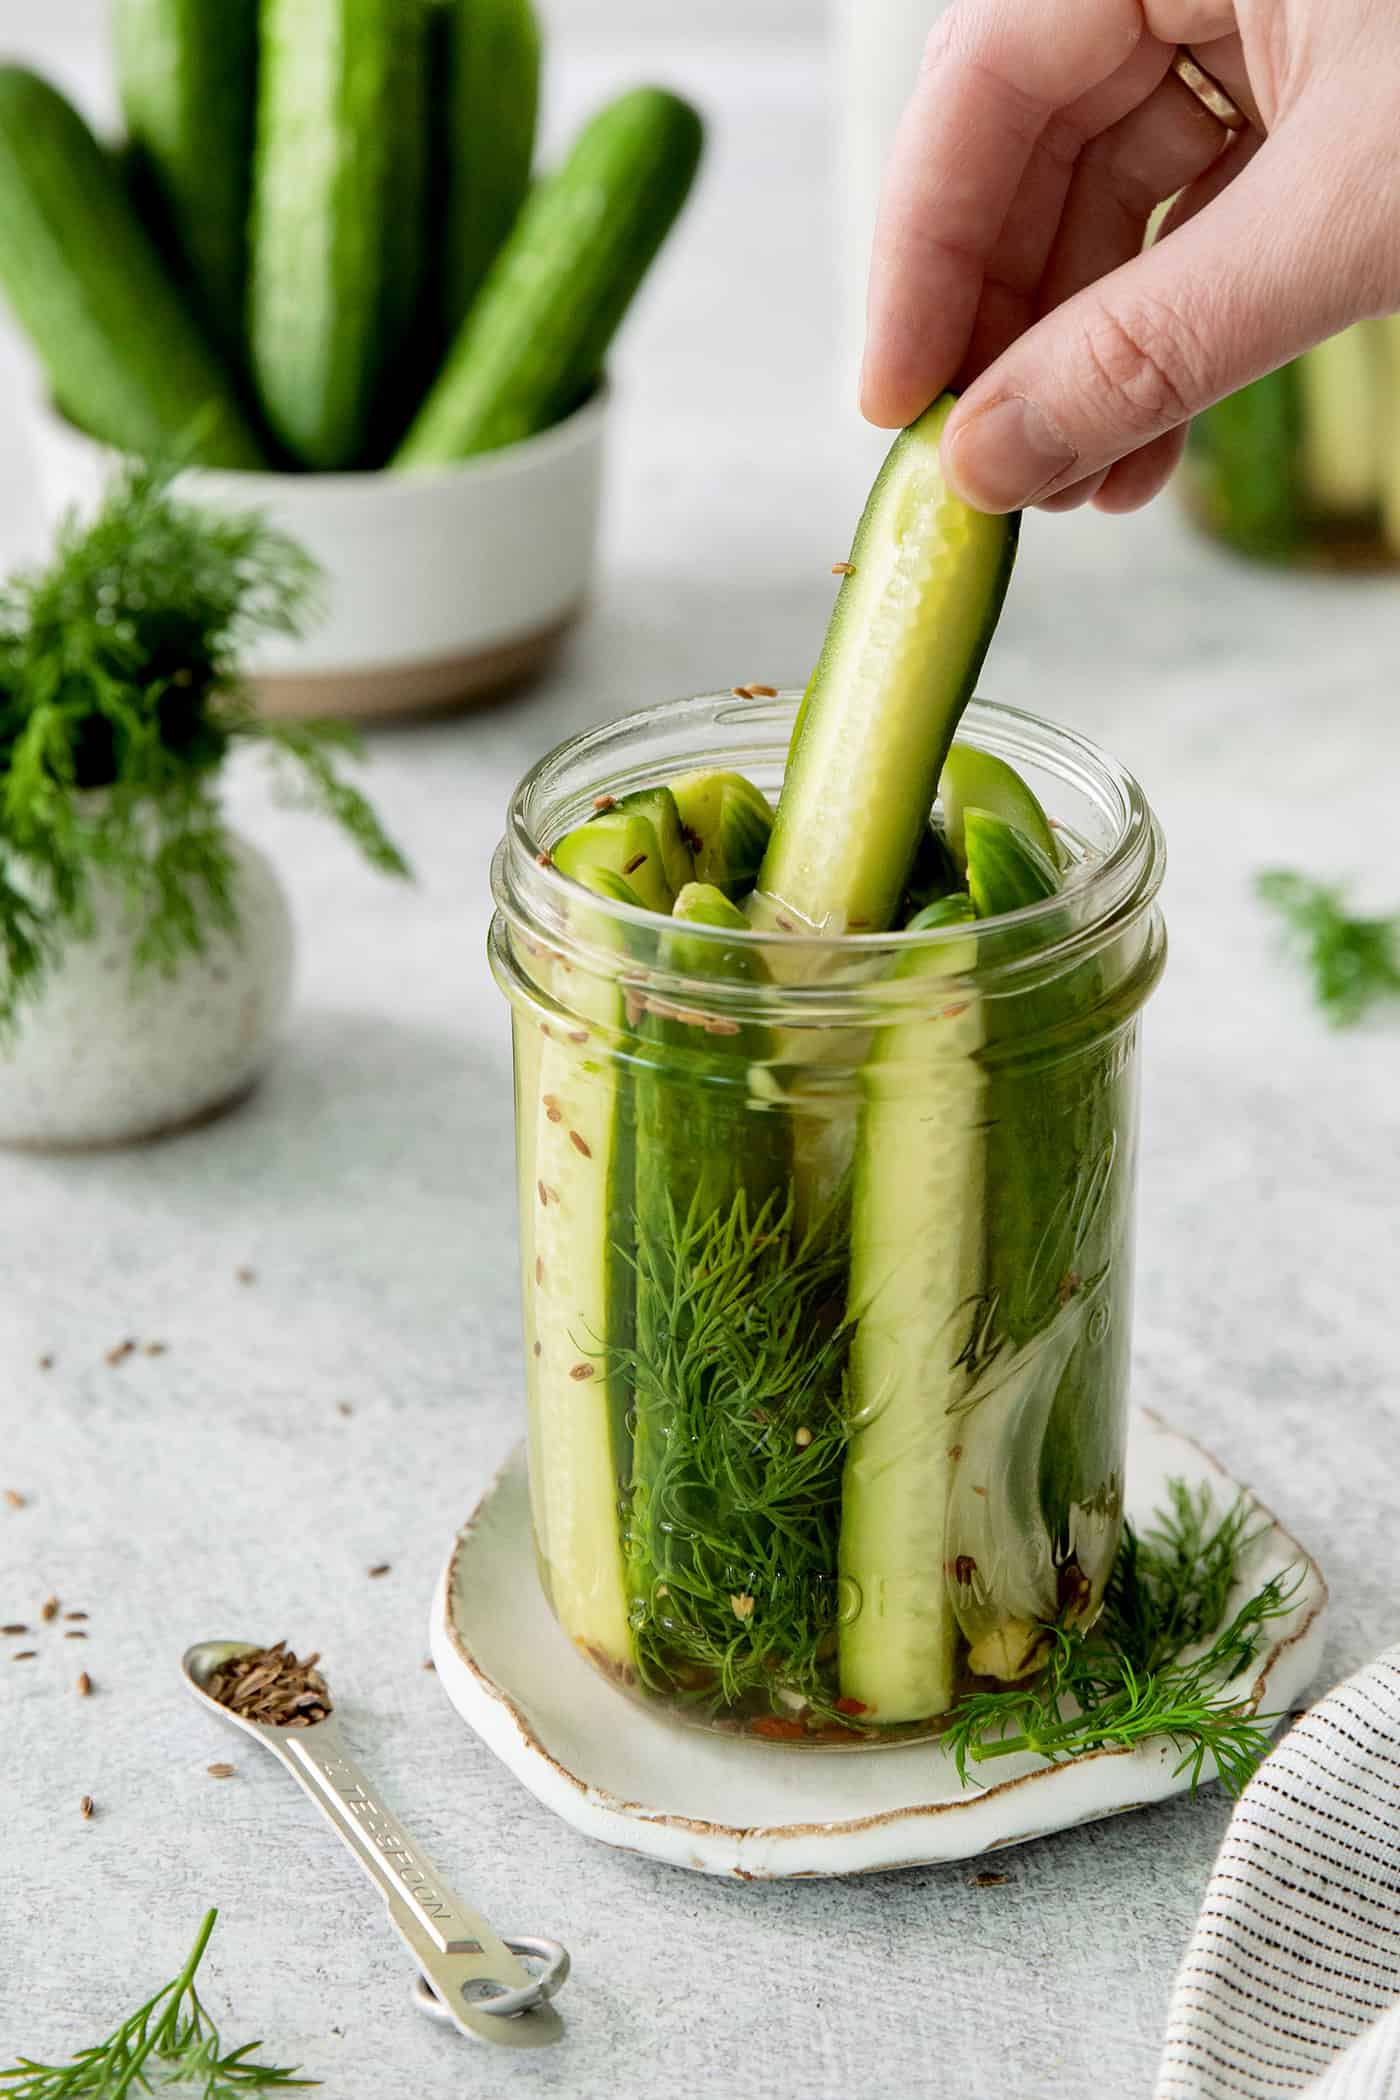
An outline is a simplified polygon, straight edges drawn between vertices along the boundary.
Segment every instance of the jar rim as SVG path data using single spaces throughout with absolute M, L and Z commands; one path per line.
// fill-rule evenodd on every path
M 561 922 L 578 890 L 552 863 L 549 850 L 573 825 L 585 819 L 602 783 L 582 761 L 596 753 L 600 772 L 612 758 L 606 791 L 618 794 L 656 784 L 657 764 L 654 750 L 630 772 L 621 760 L 629 745 L 647 745 L 646 730 L 704 725 L 708 729 L 790 728 L 802 691 L 792 688 L 750 699 L 733 690 L 666 701 L 616 717 L 567 738 L 543 755 L 523 776 L 510 799 L 506 833 L 492 867 L 497 907 L 518 923 L 539 917 L 523 900 L 530 890 L 549 919 Z M 1039 764 L 1092 798 L 1111 820 L 1113 838 L 1070 885 L 1081 915 L 1071 945 L 1094 944 L 1125 916 L 1135 917 L 1154 902 L 1165 871 L 1165 848 L 1160 827 L 1134 774 L 1082 733 L 1025 710 L 978 698 L 969 704 L 958 726 L 958 737 L 995 756 Z M 687 924 L 687 935 L 720 947 L 748 946 L 760 952 L 797 939 L 811 956 L 841 956 L 853 964 L 879 954 L 947 951 L 966 939 L 966 927 L 827 933 L 718 928 Z M 978 941 L 994 944 L 1002 932 L 1021 937 L 1034 952 L 1033 932 L 1041 923 L 1063 933 L 1066 890 L 1014 910 L 977 920 Z M 694 759 L 716 769 L 753 762 L 752 740 L 727 750 L 718 734 L 677 757 L 675 772 Z M 618 925 L 655 929 L 658 915 L 640 907 L 589 895 L 590 910 Z M 570 769 L 583 771 L 594 784 L 573 797 L 577 807 L 547 808 L 549 793 Z M 1044 961 L 1043 948 L 1026 959 Z

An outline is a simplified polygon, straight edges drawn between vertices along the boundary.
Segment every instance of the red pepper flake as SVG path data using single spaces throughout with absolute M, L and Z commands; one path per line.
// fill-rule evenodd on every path
M 592 1155 L 590 1147 L 586 1141 L 577 1131 L 570 1129 L 568 1133 L 570 1143 L 581 1156 L 591 1159 Z
M 835 1710 L 845 1716 L 856 1717 L 866 1714 L 870 1709 L 866 1703 L 847 1696 L 835 1700 Z
M 750 1725 L 751 1732 L 764 1739 L 778 1741 L 795 1741 L 804 1739 L 807 1732 L 801 1722 L 770 1715 L 754 1719 Z
M 591 1379 L 595 1376 L 595 1366 L 586 1362 L 580 1362 L 571 1367 L 569 1375 L 572 1380 L 581 1382 Z

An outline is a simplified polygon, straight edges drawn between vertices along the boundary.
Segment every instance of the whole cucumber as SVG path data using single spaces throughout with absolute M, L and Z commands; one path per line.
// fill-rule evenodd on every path
M 127 128 L 134 176 L 141 194 L 151 198 L 203 318 L 230 360 L 241 360 L 246 269 L 246 243 L 256 80 L 258 0 L 114 0 L 112 22 L 119 97 Z
M 541 33 L 531 0 L 442 0 L 435 26 L 441 81 L 438 100 L 444 204 L 438 263 L 438 293 L 444 341 L 450 341 L 460 326 L 519 213 L 529 188 L 535 145 L 541 63 Z
M 598 381 L 614 334 L 689 193 L 702 151 L 703 123 L 692 106 L 661 88 L 641 88 L 619 97 L 589 123 L 561 168 L 534 188 L 449 352 L 445 366 L 394 458 L 407 468 L 442 464 L 524 439 L 570 412 Z
M 0 282 L 40 358 L 58 403 L 89 434 L 122 450 L 146 457 L 175 456 L 212 467 L 260 468 L 267 460 L 243 414 L 230 379 L 190 312 L 136 215 L 116 158 L 99 144 L 83 119 L 57 90 L 25 67 L 0 68 Z
M 1222 541 L 1250 557 L 1287 561 L 1296 553 L 1302 527 L 1303 496 L 1299 460 L 1300 401 L 1297 368 L 1289 365 L 1254 382 L 1216 404 L 1196 418 L 1190 430 L 1187 485 L 1203 524 Z
M 252 367 L 264 412 L 277 437 L 309 468 L 328 471 L 364 464 L 372 457 L 375 424 L 397 422 L 387 396 L 408 336 L 421 276 L 426 168 L 426 14 L 423 0 L 262 0 L 262 43 L 250 239 L 250 326 Z

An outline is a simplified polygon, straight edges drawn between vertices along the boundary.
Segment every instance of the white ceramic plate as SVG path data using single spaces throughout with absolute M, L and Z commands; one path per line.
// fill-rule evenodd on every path
M 640 1708 L 595 1672 L 558 1629 L 541 1596 L 533 1559 L 523 1448 L 514 1453 L 457 1540 L 434 1601 L 430 1642 L 439 1677 L 452 1703 L 482 1739 L 539 1800 L 585 1834 L 684 1868 L 747 1879 L 844 1874 L 967 1858 L 1166 1798 L 1187 1785 L 1168 1744 L 1099 1752 L 1055 1767 L 1028 1755 L 997 1762 L 986 1786 L 961 1789 L 951 1759 L 935 1744 L 838 1751 L 787 1747 L 716 1736 Z M 1270 1525 L 1242 1569 L 1240 1599 L 1289 1566 L 1302 1572 L 1292 1607 L 1251 1672 L 1230 1687 L 1248 1710 L 1279 1713 L 1298 1700 L 1318 1668 L 1327 1591 L 1320 1568 L 1263 1508 Z M 1142 1527 L 1162 1505 L 1169 1479 L 1209 1484 L 1221 1513 L 1242 1489 L 1200 1448 L 1144 1411 L 1132 1420 L 1128 1458 L 1129 1515 Z

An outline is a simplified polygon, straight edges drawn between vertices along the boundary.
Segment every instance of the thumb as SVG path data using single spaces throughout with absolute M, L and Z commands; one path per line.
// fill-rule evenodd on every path
M 1207 207 L 1146 252 L 1077 294 L 1029 329 L 967 390 L 948 422 L 943 451 L 948 477 L 968 502 L 985 511 L 1004 512 L 1036 502 L 1097 474 L 1355 319 L 1389 310 L 1400 292 L 1395 256 L 1400 232 L 1384 186 L 1339 168 L 1331 115 L 1322 123 L 1280 129 Z

